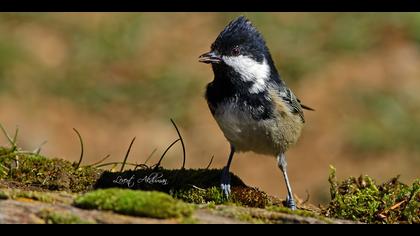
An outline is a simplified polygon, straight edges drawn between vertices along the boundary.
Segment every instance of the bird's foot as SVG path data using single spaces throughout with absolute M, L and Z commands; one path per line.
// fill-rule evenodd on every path
M 284 205 L 292 210 L 296 210 L 297 209 L 296 204 L 292 197 L 287 196 Z
M 228 199 L 230 195 L 231 191 L 230 180 L 231 180 L 229 171 L 226 167 L 222 170 L 221 181 L 221 185 L 222 192 L 225 198 Z

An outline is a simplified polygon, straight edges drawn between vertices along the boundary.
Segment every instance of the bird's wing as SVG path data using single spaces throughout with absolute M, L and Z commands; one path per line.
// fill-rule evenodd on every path
M 302 108 L 303 108 L 300 102 L 300 101 L 293 93 L 290 89 L 286 87 L 282 87 L 279 94 L 280 96 L 286 103 L 292 112 L 293 113 L 299 115 L 303 122 L 305 121 L 304 118 L 304 116 Z

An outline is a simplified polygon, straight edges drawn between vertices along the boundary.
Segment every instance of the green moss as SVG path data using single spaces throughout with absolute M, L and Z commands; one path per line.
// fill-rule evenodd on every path
M 233 187 L 232 190 L 232 201 L 242 206 L 253 207 L 264 208 L 273 204 L 272 200 L 266 193 L 261 191 L 256 188 L 246 187 L 248 188 L 240 187 Z
M 0 191 L 0 200 L 5 200 L 9 198 L 9 195 L 5 192 L 1 190 Z
M 198 204 L 203 204 L 212 202 L 213 203 L 217 204 L 221 204 L 226 202 L 226 198 L 224 197 L 222 192 L 220 188 L 216 187 L 210 187 L 212 188 L 202 189 L 194 188 L 183 190 L 176 191 L 176 192 L 171 195 L 175 198 L 180 199 L 186 202 Z
M 373 179 L 367 176 L 360 176 L 359 178 L 351 177 L 339 183 L 337 181 L 335 175 L 335 169 L 331 169 L 329 180 L 331 184 L 331 201 L 328 208 L 324 213 L 328 216 L 359 221 L 369 223 L 420 223 L 420 180 L 416 180 L 411 186 L 402 183 L 398 181 L 398 176 L 378 186 Z
M 0 148 L 0 157 L 2 157 L 11 153 L 13 150 L 9 148 L 1 147 Z
M 84 220 L 82 219 L 78 216 L 68 212 L 54 212 L 47 209 L 44 209 L 38 214 L 40 218 L 44 220 L 46 224 L 90 224 L 95 223 L 95 222 Z
M 190 203 L 201 204 L 213 203 L 214 204 L 233 204 L 241 206 L 254 207 L 263 208 L 272 204 L 271 200 L 267 194 L 255 188 L 245 187 L 233 187 L 232 189 L 230 198 L 228 199 L 223 195 L 222 190 L 218 187 L 210 187 L 212 188 L 203 189 L 191 188 L 193 189 L 182 190 L 178 191 L 173 194 L 174 197 Z
M 0 178 L 2 179 L 16 181 L 24 184 L 28 186 L 35 186 L 50 190 L 64 190 L 74 192 L 78 192 L 90 190 L 102 172 L 100 169 L 89 167 L 81 167 L 77 169 L 75 168 L 74 163 L 60 159 L 49 159 L 40 155 L 30 154 L 25 154 L 14 152 L 4 152 L 6 151 L 0 149 L 0 153 L 3 151 L 3 155 L 0 159 Z
M 159 192 L 137 191 L 133 190 L 112 188 L 110 189 L 106 189 L 89 192 L 77 198 L 74 203 L 75 206 L 88 209 L 110 210 L 115 212 L 129 215 L 159 218 L 166 218 L 187 217 L 191 215 L 193 210 L 192 206 L 173 198 L 167 194 Z

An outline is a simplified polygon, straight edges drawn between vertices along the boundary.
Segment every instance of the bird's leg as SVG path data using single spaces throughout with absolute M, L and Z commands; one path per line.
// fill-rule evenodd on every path
M 229 170 L 233 157 L 235 150 L 235 149 L 231 144 L 231 148 L 229 158 L 226 166 L 223 168 L 221 178 L 221 188 L 225 197 L 228 198 L 230 194 L 231 190 L 230 187 L 230 183 L 231 179 Z
M 287 166 L 286 157 L 284 153 L 282 153 L 277 156 L 278 165 L 282 172 L 286 183 L 288 194 L 286 199 L 286 203 L 287 207 L 293 210 L 296 210 L 296 205 L 294 200 L 292 191 L 288 177 L 287 172 Z

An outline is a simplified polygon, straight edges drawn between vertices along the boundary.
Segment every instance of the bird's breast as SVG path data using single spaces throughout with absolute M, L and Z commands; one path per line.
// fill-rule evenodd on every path
M 285 152 L 291 143 L 295 143 L 300 133 L 300 127 L 295 125 L 295 124 L 286 118 L 279 116 L 274 116 L 263 119 L 257 119 L 252 115 L 255 109 L 265 109 L 260 107 L 241 106 L 234 102 L 226 102 L 228 103 L 219 104 L 214 110 L 214 117 L 225 136 L 230 143 L 235 146 L 236 150 L 241 151 L 252 151 L 258 153 L 272 155 L 277 155 L 281 152 Z

